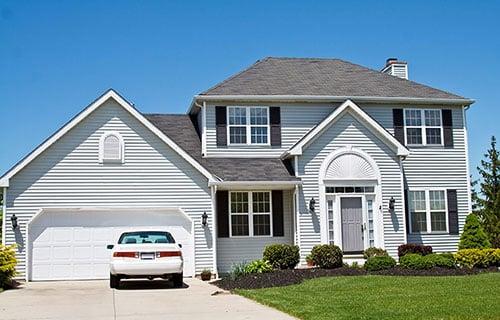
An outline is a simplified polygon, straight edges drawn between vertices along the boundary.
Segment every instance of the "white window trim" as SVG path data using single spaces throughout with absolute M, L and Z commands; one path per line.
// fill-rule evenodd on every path
M 442 109 L 426 109 L 408 108 L 404 108 L 403 114 L 405 145 L 410 146 L 444 146 L 443 128 L 443 124 Z M 440 126 L 425 126 L 425 110 L 440 110 Z M 406 113 L 407 109 L 409 111 L 416 110 L 420 111 L 421 115 L 421 126 L 406 126 Z M 422 144 L 409 144 L 407 140 L 407 128 L 413 128 L 420 129 L 421 133 L 422 140 Z M 427 144 L 427 137 L 426 128 L 440 128 L 440 133 L 441 143 L 437 144 Z
M 228 106 L 226 112 L 227 126 L 226 131 L 227 129 L 227 140 L 228 146 L 270 146 L 270 114 L 269 107 L 265 106 Z M 267 115 L 267 125 L 252 125 L 250 122 L 251 115 L 250 109 L 262 108 L 266 109 Z M 251 143 L 251 127 L 267 127 L 267 143 Z M 241 108 L 245 109 L 246 125 L 236 124 L 230 124 L 229 117 L 230 109 Z M 230 132 L 230 127 L 246 127 L 246 143 L 231 143 Z
M 447 197 L 447 189 L 441 188 L 422 188 L 418 189 L 408 189 L 408 204 L 409 224 L 408 228 L 409 228 L 411 234 L 449 234 L 448 208 Z M 412 231 L 412 214 L 409 201 L 410 197 L 409 193 L 412 192 L 425 192 L 426 219 L 426 223 L 427 231 Z M 445 219 L 446 231 L 432 231 L 431 220 L 430 200 L 429 191 L 444 191 L 444 200 L 445 206 L 444 210 L 445 214 Z M 441 212 L 441 210 L 431 210 L 434 212 Z
M 107 132 L 102 135 L 101 135 L 99 143 L 99 163 L 124 163 L 125 161 L 125 155 L 124 140 L 121 134 L 120 133 L 115 131 L 110 131 L 112 132 Z M 105 159 L 104 156 L 104 143 L 105 139 L 110 136 L 114 136 L 118 138 L 120 146 L 120 158 L 118 159 Z
M 272 195 L 270 191 L 255 190 L 249 191 L 235 191 L 230 192 L 228 197 L 229 215 L 229 238 L 247 238 L 251 237 L 258 238 L 273 238 L 273 225 L 272 202 Z M 231 217 L 234 215 L 244 215 L 244 214 L 248 215 L 248 219 L 249 235 L 233 236 L 232 233 L 232 221 Z M 265 193 L 269 193 L 269 199 L 270 213 L 253 213 L 253 192 Z M 231 209 L 231 195 L 234 193 L 248 193 L 248 213 L 233 213 Z M 270 219 L 270 235 L 254 235 L 253 222 L 253 215 L 269 215 Z

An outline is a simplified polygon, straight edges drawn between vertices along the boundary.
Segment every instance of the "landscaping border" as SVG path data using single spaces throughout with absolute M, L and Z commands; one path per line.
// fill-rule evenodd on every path
M 362 268 L 343 267 L 332 269 L 311 268 L 307 269 L 278 270 L 267 273 L 250 274 L 241 276 L 234 279 L 227 277 L 211 283 L 224 290 L 247 289 L 256 289 L 283 286 L 291 285 L 300 283 L 305 280 L 321 277 L 336 276 L 354 276 L 373 275 L 396 276 L 461 276 L 472 275 L 487 272 L 499 272 L 498 267 L 482 268 L 458 268 L 452 269 L 436 267 L 425 270 L 413 270 L 397 266 L 390 269 L 369 272 Z

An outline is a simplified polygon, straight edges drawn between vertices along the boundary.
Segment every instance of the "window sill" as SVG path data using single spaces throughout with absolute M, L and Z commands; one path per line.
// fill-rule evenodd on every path
M 449 235 L 449 232 L 443 231 L 436 231 L 432 232 L 411 232 L 410 235 Z

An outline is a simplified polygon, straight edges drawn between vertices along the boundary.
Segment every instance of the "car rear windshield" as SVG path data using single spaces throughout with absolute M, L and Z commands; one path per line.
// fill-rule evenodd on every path
M 139 231 L 137 232 L 127 232 L 122 234 L 118 242 L 120 244 L 141 244 L 162 243 L 175 243 L 175 240 L 169 232 L 155 231 Z

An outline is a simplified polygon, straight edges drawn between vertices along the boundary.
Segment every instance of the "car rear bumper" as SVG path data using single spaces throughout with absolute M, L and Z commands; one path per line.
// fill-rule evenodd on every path
M 135 261 L 125 260 L 113 260 L 110 264 L 110 270 L 111 274 L 116 275 L 145 276 L 159 276 L 171 274 L 182 273 L 183 269 L 183 261 L 179 258 L 169 258 L 165 259 L 148 261 L 140 260 Z

